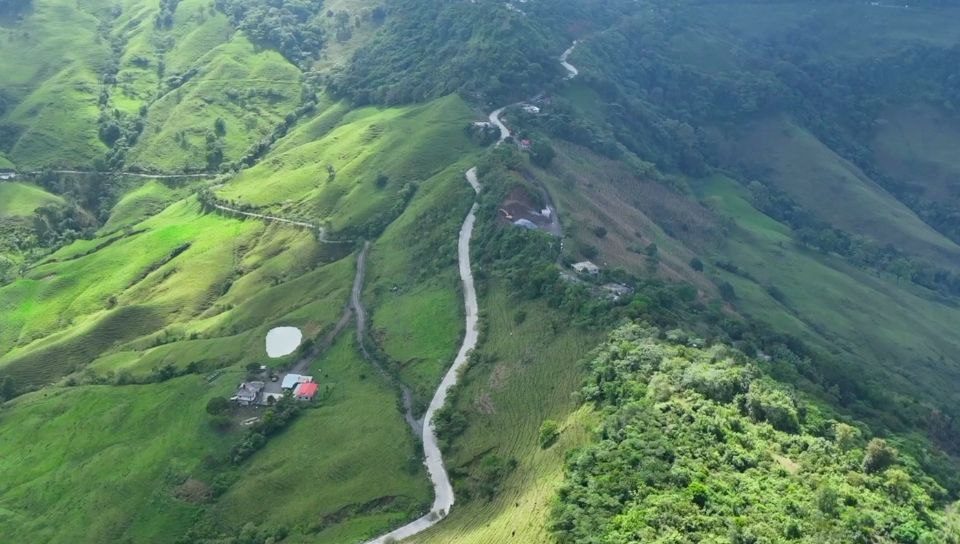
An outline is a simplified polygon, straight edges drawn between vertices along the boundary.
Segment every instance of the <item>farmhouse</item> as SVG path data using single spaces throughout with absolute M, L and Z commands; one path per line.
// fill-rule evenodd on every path
M 281 384 L 281 389 L 286 390 L 293 390 L 298 384 L 305 383 L 313 382 L 313 377 L 296 374 L 288 374 L 283 377 Z
M 16 177 L 16 173 L 14 171 L 4 170 L 0 170 L 0 180 L 4 181 L 13 179 Z
M 522 107 L 522 108 L 526 113 L 533 114 L 539 114 L 540 112 L 540 108 L 534 105 L 527 104 Z
M 245 382 L 241 383 L 235 395 L 230 399 L 242 406 L 246 406 L 257 403 L 259 397 L 266 384 L 261 381 L 253 381 L 251 382 Z
M 318 384 L 313 382 L 299 383 L 294 389 L 294 397 L 299 400 L 312 400 L 316 394 L 318 389 Z

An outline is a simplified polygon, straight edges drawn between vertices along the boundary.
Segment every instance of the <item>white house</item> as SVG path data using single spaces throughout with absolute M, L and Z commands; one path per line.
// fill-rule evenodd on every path
M 599 273 L 600 269 L 597 265 L 589 261 L 585 261 L 573 264 L 572 266 L 578 273 L 585 274 L 595 275 Z

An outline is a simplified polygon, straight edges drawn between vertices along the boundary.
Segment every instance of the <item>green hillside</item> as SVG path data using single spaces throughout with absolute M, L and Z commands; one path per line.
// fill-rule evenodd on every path
M 9 182 L 11 183 L 0 183 L 0 218 L 13 217 L 30 217 L 37 208 L 46 205 L 58 205 L 64 202 L 62 198 L 47 192 L 38 187 L 29 184 Z
M 441 2 L 437 0 L 118 0 L 0 0 L 0 170 L 16 170 L 16 179 L 0 182 L 0 535 L 18 541 L 200 544 L 361 543 L 427 515 L 408 543 L 827 542 L 960 544 L 960 362 L 960 218 L 956 66 L 960 65 L 959 7 L 933 0 L 898 7 L 882 2 L 595 0 Z M 312 376 L 318 388 L 312 401 L 283 396 L 250 407 L 234 396 L 243 381 L 277 392 L 287 372 Z M 436 486 L 417 426 L 433 428 L 456 499 L 431 512 Z M 439 411 L 428 410 L 462 343 L 470 348 L 472 315 L 479 319 L 477 342 Z M 280 326 L 300 329 L 303 343 L 281 358 L 266 355 L 266 334 Z M 468 248 L 458 237 L 471 209 L 475 214 Z M 468 255 L 473 284 L 460 277 Z

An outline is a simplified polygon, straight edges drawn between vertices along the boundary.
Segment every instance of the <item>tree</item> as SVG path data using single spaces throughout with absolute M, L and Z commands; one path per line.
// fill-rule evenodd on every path
M 214 397 L 208 400 L 206 407 L 206 411 L 209 415 L 214 416 L 222 415 L 223 414 L 230 409 L 230 404 L 229 400 L 223 397 Z
M 214 130 L 216 135 L 221 137 L 226 134 L 226 124 L 223 118 L 217 117 L 214 123 Z
M 704 264 L 699 258 L 695 257 L 690 261 L 690 265 L 692 269 L 698 272 L 702 272 L 704 269 Z
M 554 158 L 556 153 L 552 147 L 548 143 L 538 140 L 532 144 L 530 152 L 532 162 L 542 168 L 547 168 Z
M 884 439 L 874 438 L 868 443 L 862 465 L 864 472 L 869 473 L 874 473 L 881 472 L 887 468 L 895 462 L 898 454 L 896 449 L 888 445 Z
M 0 401 L 8 400 L 12 398 L 16 395 L 16 386 L 15 382 L 13 378 L 9 376 L 4 376 L 0 382 Z

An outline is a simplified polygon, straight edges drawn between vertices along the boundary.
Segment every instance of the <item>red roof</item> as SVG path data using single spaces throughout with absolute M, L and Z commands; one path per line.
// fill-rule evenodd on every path
M 318 383 L 309 382 L 307 383 L 301 383 L 298 387 L 296 393 L 296 397 L 303 397 L 312 398 L 316 394 L 318 387 Z

